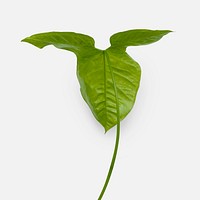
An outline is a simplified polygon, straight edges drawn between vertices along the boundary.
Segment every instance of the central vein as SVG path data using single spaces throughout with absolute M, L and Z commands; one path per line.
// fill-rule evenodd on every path
M 105 105 L 105 128 L 107 131 L 107 83 L 106 68 L 106 64 L 105 51 L 103 51 L 103 57 L 104 71 L 104 91 Z

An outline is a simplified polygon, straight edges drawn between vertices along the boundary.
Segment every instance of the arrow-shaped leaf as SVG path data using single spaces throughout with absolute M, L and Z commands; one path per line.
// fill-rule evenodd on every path
M 111 176 L 117 154 L 120 132 L 120 121 L 124 119 L 131 110 L 134 104 L 139 86 L 140 83 L 141 71 L 139 64 L 130 57 L 126 52 L 126 47 L 131 46 L 145 45 L 156 42 L 171 31 L 165 30 L 155 30 L 138 29 L 117 33 L 111 36 L 110 40 L 111 46 L 105 50 L 96 49 L 94 45 L 94 40 L 92 37 L 78 33 L 70 32 L 53 32 L 36 34 L 26 38 L 21 41 L 31 43 L 37 47 L 42 48 L 48 45 L 53 45 L 58 48 L 71 51 L 75 53 L 77 57 L 77 75 L 80 85 L 81 94 L 86 102 L 89 106 L 95 118 L 99 121 L 106 131 L 107 131 L 114 126 L 117 125 L 116 143 L 109 171 L 103 188 L 98 199 L 99 200 L 102 198 L 106 189 Z

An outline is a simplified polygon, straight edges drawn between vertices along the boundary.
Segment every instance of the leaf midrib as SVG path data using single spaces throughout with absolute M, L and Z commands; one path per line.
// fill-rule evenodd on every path
M 106 68 L 106 64 L 105 60 L 106 62 L 105 51 L 103 51 L 103 57 L 104 71 L 104 91 L 105 105 L 105 132 L 107 129 L 107 83 Z
M 107 65 L 110 71 L 111 76 L 113 84 L 113 86 L 115 97 L 116 104 L 117 118 L 117 124 L 121 123 L 120 122 L 120 119 L 119 106 L 118 96 L 116 83 L 115 80 L 113 70 L 111 66 L 111 63 L 110 62 L 108 53 L 106 51 L 102 51 L 104 52 L 103 54 L 105 58 L 103 59 L 106 61 L 107 61 Z M 105 64 L 105 69 L 106 69 L 106 62 L 103 64 Z M 104 84 L 106 81 L 107 80 L 104 80 Z M 106 70 L 105 70 L 105 74 L 106 74 Z M 107 111 L 107 108 L 106 109 Z

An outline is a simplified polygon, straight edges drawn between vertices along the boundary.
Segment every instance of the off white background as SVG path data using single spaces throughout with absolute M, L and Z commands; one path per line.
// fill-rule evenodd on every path
M 109 45 L 109 36 L 120 31 L 138 28 L 159 29 L 170 29 L 174 31 L 157 43 L 148 46 L 136 47 L 131 47 L 127 50 L 131 56 L 140 63 L 142 70 L 142 77 L 141 84 L 134 109 L 122 123 L 120 148 L 115 168 L 109 185 L 104 197 L 105 200 L 200 200 L 200 127 L 199 122 L 200 114 L 200 71 L 199 48 L 200 43 L 199 6 L 199 0 L 182 1 L 178 0 L 161 1 L 157 0 L 148 1 L 143 0 L 137 1 L 127 0 L 119 1 L 109 0 L 94 1 L 90 0 L 80 1 L 74 0 L 40 1 L 42 0 L 28 1 L 23 0 L 13 1 L 9 0 L 0 2 L 0 21 L 1 27 L 0 36 L 0 200 L 96 200 L 106 177 L 115 141 L 115 128 L 111 130 L 105 135 L 103 129 L 95 120 L 80 94 L 78 82 L 76 76 L 76 58 L 72 53 L 50 47 L 40 50 L 26 43 L 20 43 L 21 39 L 35 33 L 50 31 L 72 31 L 84 33 L 94 37 L 98 48 L 106 49 Z

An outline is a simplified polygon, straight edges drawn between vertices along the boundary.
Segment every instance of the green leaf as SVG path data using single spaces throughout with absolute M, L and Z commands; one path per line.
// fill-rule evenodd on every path
M 110 39 L 111 45 L 112 46 L 105 50 L 101 50 L 94 47 L 94 39 L 89 36 L 77 33 L 69 32 L 53 32 L 36 34 L 26 38 L 21 41 L 31 43 L 37 47 L 42 48 L 48 45 L 53 45 L 58 48 L 68 50 L 74 52 L 77 56 L 77 75 L 80 85 L 81 94 L 86 102 L 89 106 L 96 119 L 100 122 L 105 129 L 107 131 L 117 124 L 117 129 L 115 146 L 111 163 L 103 188 L 98 198 L 98 200 L 102 199 L 110 179 L 116 159 L 118 149 L 120 134 L 120 121 L 125 118 L 127 114 L 131 111 L 135 101 L 140 82 L 141 72 L 139 64 L 130 57 L 126 52 L 126 47 L 129 46 L 146 45 L 158 41 L 165 35 L 172 31 L 162 30 L 152 31 L 154 30 L 137 29 L 139 30 L 131 30 L 115 34 Z
M 27 42 L 39 48 L 42 48 L 48 45 L 53 45 L 58 48 L 71 51 L 78 55 L 80 53 L 87 49 L 94 48 L 94 40 L 92 37 L 78 33 L 70 32 L 49 32 L 45 33 L 41 33 L 33 35 L 22 40 L 22 42 Z
M 89 106 L 96 119 L 100 122 L 105 129 L 107 131 L 117 124 L 117 109 L 118 111 L 120 121 L 125 118 L 132 108 L 134 104 L 140 81 L 141 72 L 139 64 L 128 55 L 125 50 L 127 46 L 129 46 L 149 44 L 157 41 L 171 31 L 164 30 L 153 30 L 137 29 L 113 34 L 110 39 L 111 47 L 103 51 L 94 47 L 94 40 L 92 37 L 78 33 L 70 32 L 52 32 L 36 34 L 26 38 L 22 41 L 30 43 L 37 47 L 42 48 L 48 45 L 53 45 L 58 48 L 68 50 L 74 52 L 77 56 L 77 74 L 80 85 L 81 94 Z
M 117 47 L 115 46 L 122 47 L 134 46 L 145 45 L 150 44 L 156 42 L 162 38 L 165 35 L 173 31 L 168 30 L 156 30 L 138 29 L 134 29 L 136 30 L 131 30 L 117 33 L 111 36 L 110 41 L 111 45 Z

